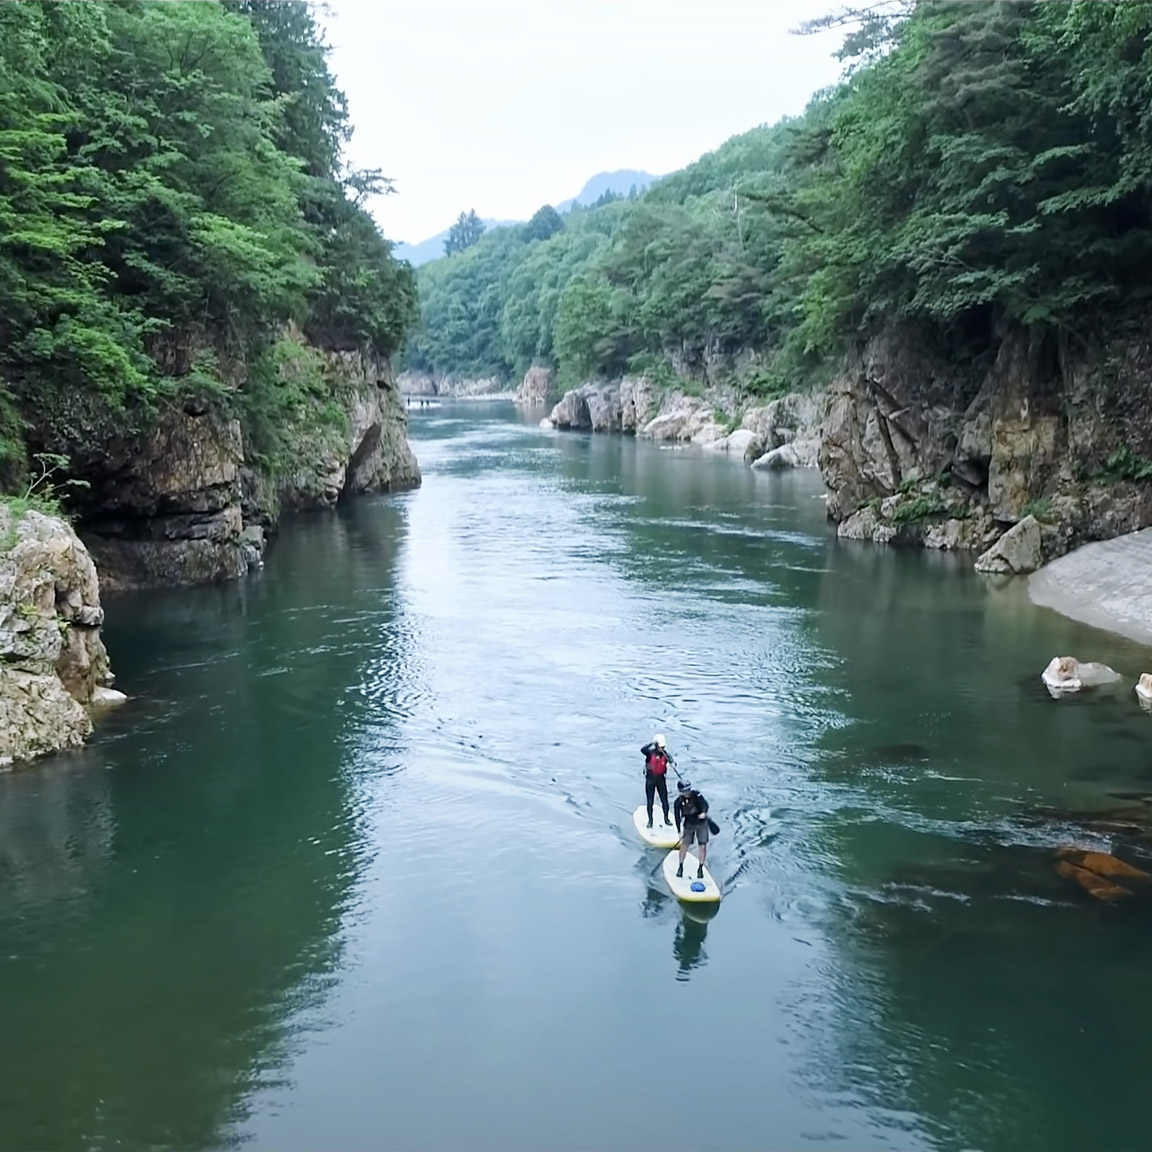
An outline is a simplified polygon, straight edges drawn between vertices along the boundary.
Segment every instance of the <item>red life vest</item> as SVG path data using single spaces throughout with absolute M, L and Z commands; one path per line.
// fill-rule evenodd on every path
M 666 773 L 668 758 L 665 752 L 658 750 L 654 750 L 647 758 L 646 762 L 647 770 L 654 775 L 660 776 Z

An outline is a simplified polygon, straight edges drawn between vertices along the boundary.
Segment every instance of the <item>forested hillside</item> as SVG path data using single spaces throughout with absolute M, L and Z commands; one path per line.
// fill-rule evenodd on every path
M 424 322 L 408 353 L 410 367 L 431 373 L 515 377 L 532 362 L 554 366 L 566 382 L 755 348 L 767 353 L 745 386 L 752 392 L 773 392 L 829 367 L 854 342 L 890 325 L 910 325 L 956 352 L 977 354 L 1009 325 L 1082 337 L 1145 308 L 1152 281 L 1147 272 L 1152 236 L 1152 5 L 1145 3 L 974 1 L 878 5 L 860 14 L 844 45 L 845 80 L 814 99 L 803 116 L 738 136 L 633 201 L 615 201 L 558 218 L 545 209 L 526 227 L 490 233 L 466 251 L 423 267 L 418 274 Z
M 391 258 L 389 245 L 359 203 L 365 194 L 387 185 L 380 173 L 347 171 L 340 152 L 351 131 L 344 100 L 328 70 L 320 32 L 307 4 L 244 0 L 240 3 L 12 3 L 0 5 L 0 453 L 10 482 L 22 471 L 27 429 L 83 399 L 135 420 L 171 400 L 192 398 L 241 415 L 252 452 L 274 452 L 277 426 L 308 390 L 324 389 L 314 371 L 280 371 L 288 352 L 280 337 L 292 325 L 318 346 L 394 352 L 417 313 L 412 270 Z

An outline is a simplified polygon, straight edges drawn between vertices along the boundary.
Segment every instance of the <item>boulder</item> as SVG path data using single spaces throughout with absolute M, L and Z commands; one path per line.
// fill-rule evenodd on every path
M 681 395 L 675 395 L 668 398 L 657 416 L 646 423 L 638 434 L 657 441 L 674 442 L 690 442 L 701 446 L 722 438 L 725 434 L 721 425 L 717 422 L 713 406 L 705 401 Z
M 1055 694 L 1078 691 L 1081 687 L 1096 686 L 1116 682 L 1121 678 L 1119 674 L 1107 665 L 1097 662 L 1081 662 L 1072 656 L 1054 657 L 1042 673 L 1042 680 L 1051 693 Z
M 897 533 L 896 526 L 883 520 L 877 510 L 869 505 L 858 510 L 840 522 L 837 529 L 837 536 L 842 539 L 870 541 L 883 544 L 890 543 Z
M 553 408 L 549 417 L 552 426 L 557 429 L 590 430 L 592 425 L 587 403 L 582 389 L 569 390 Z
M 820 443 L 819 439 L 793 440 L 761 454 L 750 463 L 753 468 L 776 470 L 795 468 L 816 468 Z
M 710 450 L 734 454 L 738 454 L 743 458 L 749 446 L 757 443 L 755 433 L 748 429 L 740 428 L 729 434 L 714 441 L 706 446 Z
M 1017 523 L 976 560 L 975 567 L 977 571 L 998 574 L 1025 574 L 1033 572 L 1042 564 L 1042 537 L 1040 523 L 1030 514 Z

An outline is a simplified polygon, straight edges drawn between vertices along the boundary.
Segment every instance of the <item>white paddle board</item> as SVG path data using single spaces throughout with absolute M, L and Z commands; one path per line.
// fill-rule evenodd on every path
M 634 825 L 641 838 L 650 846 L 661 848 L 670 848 L 679 844 L 679 835 L 674 823 L 665 825 L 659 804 L 655 804 L 653 814 L 653 826 L 650 830 L 647 826 L 647 809 L 645 804 L 637 807 L 633 814 Z
M 695 853 L 697 845 L 693 844 L 689 849 L 684 861 L 683 877 L 676 877 L 676 871 L 679 865 L 679 851 L 675 850 L 669 852 L 663 863 L 663 874 L 673 894 L 677 899 L 687 902 L 718 902 L 721 897 L 720 891 L 706 866 L 702 878 L 697 877 L 699 862 Z

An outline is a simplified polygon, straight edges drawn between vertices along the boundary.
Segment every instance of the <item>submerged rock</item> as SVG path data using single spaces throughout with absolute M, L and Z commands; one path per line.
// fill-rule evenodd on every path
M 0 761 L 10 763 L 81 745 L 93 729 L 86 705 L 105 702 L 111 677 L 107 653 L 99 633 L 103 620 L 96 569 L 91 555 L 67 523 L 32 510 L 19 515 L 10 507 L 0 504 Z
M 1138 893 L 1144 894 L 1152 890 L 1152 874 L 1128 864 L 1110 853 L 1067 848 L 1058 850 L 1057 873 L 1072 880 L 1096 899 L 1111 901 L 1126 899 Z

